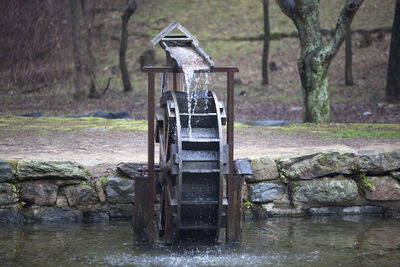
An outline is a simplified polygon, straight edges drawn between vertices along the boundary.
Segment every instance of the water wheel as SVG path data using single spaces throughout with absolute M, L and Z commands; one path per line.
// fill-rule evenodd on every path
M 156 141 L 160 143 L 160 165 L 161 171 L 157 180 L 160 196 L 160 212 L 158 218 L 159 234 L 165 242 L 172 243 L 183 238 L 192 236 L 206 238 L 218 242 L 220 229 L 225 227 L 227 201 L 223 197 L 223 188 L 224 166 L 226 169 L 226 158 L 225 147 L 223 143 L 223 136 L 222 125 L 226 123 L 226 115 L 223 103 L 218 101 L 216 95 L 210 91 L 197 92 L 188 96 L 187 92 L 165 91 L 161 98 L 161 105 L 165 114 L 157 116 Z

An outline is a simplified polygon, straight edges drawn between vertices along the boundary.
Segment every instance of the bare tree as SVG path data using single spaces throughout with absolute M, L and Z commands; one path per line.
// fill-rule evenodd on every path
M 99 96 L 97 87 L 97 83 L 95 75 L 95 60 L 91 50 L 91 41 L 85 16 L 85 0 L 70 0 L 72 34 L 73 50 L 76 73 L 75 82 L 75 98 L 80 99 L 86 98 L 87 94 L 87 86 L 89 86 L 89 92 L 88 97 L 94 98 Z
M 352 66 L 352 55 L 353 57 L 352 48 L 352 37 L 351 28 L 349 27 L 348 31 L 345 38 L 345 85 L 347 86 L 351 86 L 355 83 L 353 81 Z
M 319 0 L 276 0 L 281 9 L 294 23 L 299 34 L 301 53 L 298 63 L 299 74 L 301 79 L 303 96 L 303 121 L 310 122 L 322 123 L 330 121 L 330 104 L 328 90 L 328 69 L 332 59 L 335 56 L 344 40 L 347 32 L 356 13 L 364 0 L 346 0 L 345 5 L 340 14 L 335 28 L 330 39 L 324 45 L 320 31 L 319 10 Z
M 132 91 L 132 87 L 130 81 L 129 74 L 126 62 L 126 54 L 128 38 L 128 23 L 130 18 L 135 11 L 137 7 L 137 2 L 138 1 L 134 0 L 131 2 L 128 0 L 126 0 L 127 4 L 127 7 L 122 15 L 121 42 L 119 52 L 119 57 L 121 74 L 124 88 L 124 92 L 127 92 Z
M 262 85 L 265 85 L 269 83 L 268 74 L 268 61 L 269 47 L 270 37 L 269 16 L 269 0 L 263 0 L 263 4 L 264 24 L 264 44 L 262 58 Z
M 391 44 L 390 49 L 388 69 L 387 77 L 386 92 L 386 97 L 387 101 L 393 103 L 397 103 L 400 99 L 400 0 L 396 0 L 395 14 L 394 17 L 392 29 Z

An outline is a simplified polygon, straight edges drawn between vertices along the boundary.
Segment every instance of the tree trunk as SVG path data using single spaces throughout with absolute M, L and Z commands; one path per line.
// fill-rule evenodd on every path
M 346 0 L 346 3 L 340 14 L 334 31 L 330 39 L 324 45 L 320 31 L 319 12 L 319 4 L 320 0 L 276 0 L 281 9 L 293 22 L 298 30 L 301 49 L 301 55 L 298 64 L 298 68 L 301 80 L 303 96 L 303 122 L 326 123 L 330 121 L 330 104 L 328 90 L 328 81 L 327 77 L 329 66 L 344 40 L 348 30 L 355 15 L 364 0 Z
M 355 83 L 353 83 L 352 64 L 352 37 L 351 28 L 349 27 L 346 35 L 345 42 L 345 85 L 347 86 L 351 86 Z
M 317 57 L 313 55 L 299 61 L 298 66 L 300 76 L 302 85 L 303 105 L 303 122 L 326 123 L 330 121 L 330 103 L 328 89 L 328 63 L 319 61 L 319 56 L 324 57 L 320 53 Z
M 320 30 L 320 26 L 318 12 L 318 6 L 313 6 L 308 9 L 308 13 L 302 21 L 302 25 L 296 25 L 298 29 L 299 33 L 301 49 L 301 56 L 298 63 L 298 69 L 300 76 L 302 86 L 303 106 L 303 122 L 326 123 L 330 121 L 330 103 L 328 89 L 328 79 L 327 75 L 330 62 L 322 48 L 323 47 L 322 36 Z
M 323 47 L 322 36 L 320 31 L 320 27 L 318 11 L 318 0 L 312 0 L 316 3 L 307 7 L 306 14 L 304 14 L 301 24 L 297 22 L 295 24 L 299 33 L 301 49 L 301 55 L 298 64 L 298 68 L 302 86 L 303 106 L 303 122 L 326 123 L 330 121 L 330 103 L 328 89 L 328 80 L 327 75 L 330 62 L 326 55 L 322 48 Z
M 95 63 L 94 57 L 91 51 L 91 41 L 89 35 L 88 29 L 84 15 L 84 0 L 70 0 L 70 1 L 72 32 L 73 50 L 76 73 L 75 82 L 75 98 L 80 99 L 86 98 L 87 94 L 87 87 L 89 87 L 89 97 L 98 97 L 97 84 L 94 71 Z
M 269 0 L 263 0 L 263 4 L 264 24 L 264 44 L 262 58 L 262 85 L 265 85 L 269 83 L 268 74 L 268 61 L 269 47 L 270 37 L 269 16 Z
M 392 29 L 391 43 L 390 50 L 389 58 L 387 79 L 386 90 L 386 98 L 388 102 L 393 103 L 397 103 L 400 99 L 400 0 L 396 0 L 396 3 L 394 19 Z
M 128 5 L 122 16 L 121 39 L 119 54 L 120 67 L 123 84 L 124 90 L 124 92 L 127 92 L 132 91 L 132 87 L 130 81 L 129 74 L 126 62 L 126 54 L 128 38 L 128 23 L 131 16 L 133 14 L 137 7 L 136 0 L 134 0 L 130 5 L 128 2 Z

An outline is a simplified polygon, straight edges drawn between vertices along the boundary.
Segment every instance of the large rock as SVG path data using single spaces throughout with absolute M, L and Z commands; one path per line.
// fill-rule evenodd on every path
M 128 162 L 122 162 L 124 163 L 119 163 L 117 166 L 117 170 L 119 174 L 128 178 L 134 179 L 137 174 L 138 174 L 138 170 L 144 166 L 146 166 L 146 163 Z
M 400 151 L 390 151 L 386 152 L 376 151 L 334 150 L 329 150 L 327 151 L 313 153 L 292 157 L 281 158 L 278 163 L 286 176 L 295 179 L 311 179 L 328 175 L 337 174 L 350 174 L 356 172 L 362 172 L 374 174 L 395 170 L 400 168 Z
M 18 202 L 18 199 L 15 185 L 9 184 L 0 183 L 0 205 L 5 205 L 12 204 Z
M 87 185 L 73 185 L 71 186 L 67 186 L 62 188 L 61 191 L 63 195 L 67 198 L 68 204 L 70 207 L 75 206 L 79 204 L 82 205 L 94 204 L 98 202 L 99 200 L 98 201 L 97 195 L 95 191 L 91 186 Z
M 20 161 L 17 166 L 17 170 L 16 174 L 18 180 L 44 179 L 78 179 L 85 180 L 86 176 L 82 167 L 75 162 L 67 161 L 55 161 L 33 160 L 27 160 L 25 161 Z
M 0 159 L 0 182 L 2 182 L 11 181 L 13 178 L 13 174 L 11 169 L 8 163 L 2 159 Z
M 57 197 L 58 187 L 51 183 L 46 182 L 36 183 L 32 182 L 22 183 L 20 190 L 20 195 L 21 199 L 29 205 L 35 204 L 41 206 L 51 206 L 55 205 Z
M 281 199 L 285 197 L 285 189 L 283 185 L 278 183 L 274 183 L 265 182 L 257 184 L 248 186 L 248 192 L 249 198 L 251 202 L 262 203 L 270 202 L 274 200 Z
M 346 207 L 328 207 L 314 208 L 310 208 L 309 211 L 312 215 L 349 215 L 368 214 L 374 214 L 383 213 L 384 211 L 382 207 L 376 206 L 348 206 Z
M 294 179 L 310 179 L 318 177 L 322 177 L 329 174 L 334 173 L 350 173 L 349 168 L 355 160 L 356 156 L 354 152 L 350 151 L 341 151 L 331 150 L 329 151 L 312 153 L 291 157 L 282 158 L 278 162 L 285 176 Z
M 295 200 L 302 202 L 315 203 L 326 203 L 339 204 L 353 201 L 357 200 L 358 196 L 358 189 L 357 185 L 353 180 L 347 179 L 331 179 L 325 178 L 323 179 L 314 180 L 308 181 L 301 181 L 296 183 L 293 187 Z
M 246 182 L 252 183 L 257 182 L 278 179 L 279 175 L 277 167 L 274 162 L 270 157 L 263 157 L 261 158 L 252 160 L 252 166 L 254 175 L 252 176 L 246 176 Z
M 117 177 L 110 177 L 112 178 L 108 178 L 105 189 L 107 197 L 107 201 L 111 203 L 133 203 L 135 194 L 134 193 L 134 180 L 121 178 Z
M 398 181 L 388 176 L 385 176 L 381 177 L 369 177 L 369 179 L 373 184 L 376 188 L 373 190 L 365 190 L 365 196 L 368 200 L 387 201 L 400 200 L 400 185 Z
M 400 151 L 369 151 L 359 150 L 358 155 L 357 162 L 355 163 L 355 167 L 360 169 L 360 171 L 372 174 L 379 174 L 393 170 L 400 169 Z

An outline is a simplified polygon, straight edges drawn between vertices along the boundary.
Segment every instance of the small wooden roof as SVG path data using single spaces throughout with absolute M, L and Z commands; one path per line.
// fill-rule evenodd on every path
M 198 46 L 198 40 L 180 24 L 178 22 L 174 21 L 170 24 L 164 29 L 155 37 L 151 40 L 152 44 L 155 45 L 166 36 L 175 29 L 177 28 L 190 40 L 197 46 Z

